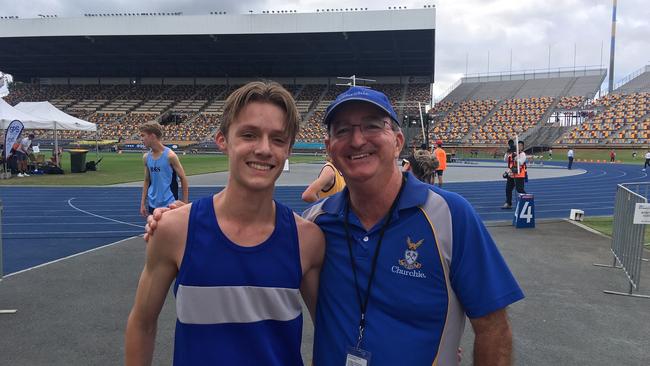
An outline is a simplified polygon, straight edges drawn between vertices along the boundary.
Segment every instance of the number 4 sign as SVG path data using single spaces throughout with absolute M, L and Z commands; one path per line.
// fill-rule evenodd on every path
M 514 214 L 513 222 L 513 226 L 517 228 L 534 228 L 535 226 L 534 196 L 531 194 L 518 194 L 518 200 Z

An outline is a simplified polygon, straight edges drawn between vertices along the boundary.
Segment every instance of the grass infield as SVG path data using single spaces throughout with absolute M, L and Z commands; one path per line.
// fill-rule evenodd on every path
M 101 153 L 102 160 L 97 171 L 91 171 L 84 173 L 70 173 L 70 157 L 66 151 L 62 158 L 62 168 L 66 174 L 60 175 L 33 175 L 29 177 L 19 178 L 14 176 L 10 179 L 0 180 L 0 186 L 15 185 L 76 185 L 99 186 L 143 180 L 144 172 L 144 166 L 142 160 L 142 153 Z M 181 163 L 187 175 L 192 175 L 219 172 L 227 170 L 228 161 L 226 155 L 216 154 L 190 154 L 186 155 L 179 155 Z M 289 159 L 291 164 L 299 163 L 324 162 L 324 157 L 319 155 L 292 155 Z M 97 161 L 96 154 L 92 151 L 87 153 L 86 161 Z
M 613 228 L 613 217 L 594 217 L 590 218 L 585 218 L 582 223 L 587 226 L 610 237 L 612 236 Z M 650 249 L 650 225 L 646 225 L 644 238 L 645 242 L 645 247 Z
M 604 149 L 585 149 L 575 148 L 575 159 L 574 163 L 586 161 L 609 163 L 610 159 L 609 154 L 610 150 Z M 638 164 L 640 169 L 643 167 L 645 159 L 644 156 L 648 150 L 642 149 L 615 149 L 617 163 L 618 162 L 629 164 Z M 567 149 L 559 149 L 553 149 L 552 159 L 549 159 L 548 151 L 542 152 L 526 153 L 529 155 L 541 156 L 541 161 L 548 161 L 568 163 L 567 154 Z M 455 152 L 458 157 L 470 158 L 470 151 L 474 150 L 478 151 L 478 159 L 494 159 L 493 153 L 488 151 L 469 148 L 460 148 L 456 149 L 447 147 L 446 149 L 447 153 Z M 503 151 L 505 151 L 505 146 L 503 146 L 498 154 L 496 159 L 501 161 L 503 158 Z M 633 152 L 637 153 L 636 159 L 633 156 Z

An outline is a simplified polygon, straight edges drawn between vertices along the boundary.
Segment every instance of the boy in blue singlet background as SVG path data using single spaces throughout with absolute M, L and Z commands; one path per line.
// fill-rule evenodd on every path
M 162 134 L 162 126 L 156 122 L 148 122 L 140 126 L 140 136 L 145 147 L 150 150 L 143 155 L 144 171 L 144 179 L 140 209 L 140 214 L 145 217 L 152 213 L 155 208 L 162 207 L 166 207 L 178 199 L 178 183 L 177 178 L 181 179 L 181 184 L 183 192 L 182 201 L 187 203 L 189 198 L 189 185 L 182 166 L 177 155 L 170 149 L 162 144 L 161 140 Z

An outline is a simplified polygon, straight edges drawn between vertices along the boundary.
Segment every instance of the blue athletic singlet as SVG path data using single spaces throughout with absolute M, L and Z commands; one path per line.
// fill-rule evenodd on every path
M 170 149 L 166 147 L 158 159 L 154 159 L 152 151 L 147 154 L 147 167 L 149 171 L 150 181 L 147 194 L 148 205 L 153 208 L 164 207 L 174 202 L 178 195 L 178 186 L 176 178 L 176 174 L 169 162 L 168 158 Z M 175 193 L 173 190 L 175 186 Z
M 229 240 L 218 226 L 213 204 L 213 197 L 207 197 L 192 203 L 185 251 L 174 288 L 177 316 L 174 356 L 174 365 L 276 365 L 280 366 L 303 365 L 300 350 L 303 320 L 299 289 L 302 276 L 297 230 L 293 213 L 288 207 L 276 202 L 276 222 L 274 231 L 266 241 L 254 247 L 242 247 Z

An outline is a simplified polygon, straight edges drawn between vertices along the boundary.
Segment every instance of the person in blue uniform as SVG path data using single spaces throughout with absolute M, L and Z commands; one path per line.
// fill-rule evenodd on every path
M 458 349 L 466 317 L 475 332 L 473 357 L 478 364 L 511 365 L 512 335 L 506 312 L 507 306 L 523 298 L 522 292 L 481 220 L 468 202 L 458 195 L 420 182 L 411 173 L 401 173 L 395 162 L 405 142 L 396 113 L 383 93 L 365 88 L 353 87 L 340 95 L 327 109 L 324 118 L 328 133 L 325 143 L 328 153 L 346 178 L 346 188 L 341 192 L 316 203 L 302 215 L 323 229 L 327 245 L 321 276 L 315 327 L 314 365 L 363 364 L 368 361 L 374 366 L 403 365 L 457 365 Z
M 177 178 L 181 180 L 181 185 L 183 194 L 181 201 L 187 203 L 189 198 L 189 185 L 182 166 L 177 155 L 169 148 L 163 145 L 161 141 L 162 135 L 162 126 L 156 122 L 148 122 L 141 125 L 139 129 L 141 138 L 144 146 L 150 150 L 143 155 L 144 171 L 144 177 L 140 208 L 140 214 L 145 217 L 152 213 L 155 208 L 162 207 L 166 207 L 178 199 L 178 182 Z
M 299 115 L 290 93 L 277 83 L 253 82 L 241 87 L 231 94 L 225 103 L 223 121 L 216 136 L 216 144 L 229 158 L 229 175 L 226 187 L 219 193 L 162 214 L 156 233 L 148 237 L 146 263 L 139 282 L 134 305 L 128 319 L 126 334 L 126 365 L 151 365 L 157 319 L 172 281 L 175 296 L 177 316 L 173 365 L 271 365 L 284 366 L 303 365 L 300 350 L 303 318 L 300 298 L 301 294 L 312 315 L 315 309 L 319 275 L 324 253 L 324 236 L 316 225 L 302 218 L 280 203 L 273 200 L 274 187 L 295 140 L 299 124 Z

